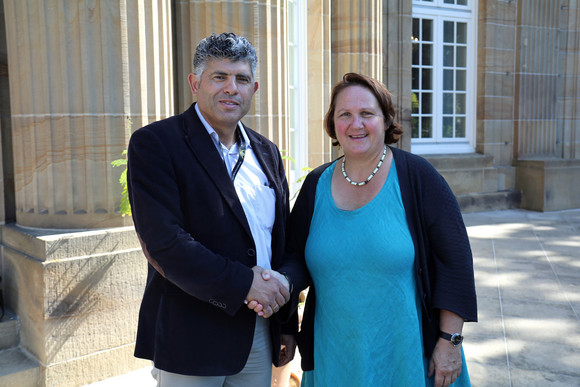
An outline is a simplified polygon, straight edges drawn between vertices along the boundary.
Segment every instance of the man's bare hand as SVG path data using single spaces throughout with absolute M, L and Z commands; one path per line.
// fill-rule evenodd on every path
M 246 298 L 248 304 L 248 308 L 252 309 L 261 316 L 268 318 L 278 311 L 290 299 L 289 286 L 288 282 L 284 276 L 274 271 L 267 269 L 265 270 L 258 266 L 252 268 L 254 275 L 252 286 Z

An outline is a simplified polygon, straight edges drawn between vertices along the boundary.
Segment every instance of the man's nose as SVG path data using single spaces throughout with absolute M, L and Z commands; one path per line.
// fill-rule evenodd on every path
M 237 83 L 235 77 L 234 79 L 233 77 L 228 79 L 225 85 L 224 90 L 225 93 L 232 95 L 236 94 L 238 91 Z

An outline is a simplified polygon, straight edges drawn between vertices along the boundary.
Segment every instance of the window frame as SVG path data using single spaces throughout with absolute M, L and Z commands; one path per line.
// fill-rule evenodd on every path
M 432 123 L 433 137 L 429 138 L 411 138 L 411 152 L 419 154 L 468 153 L 474 152 L 475 146 L 476 116 L 476 95 L 477 75 L 476 44 L 477 40 L 476 31 L 476 9 L 470 9 L 474 6 L 463 6 L 444 4 L 442 0 L 427 1 L 423 0 L 413 0 L 413 20 L 417 18 L 421 20 L 428 19 L 433 21 L 433 80 L 432 113 L 433 119 Z M 443 40 L 444 21 L 448 21 L 466 23 L 467 31 L 466 54 L 466 87 L 465 138 L 443 138 L 443 132 L 443 70 L 448 67 L 443 67 L 443 48 L 446 44 Z M 423 89 L 412 89 L 412 93 L 419 91 Z
M 287 172 L 291 199 L 302 185 L 298 180 L 304 175 L 303 169 L 307 166 L 308 146 L 308 86 L 303 79 L 308 79 L 307 58 L 307 19 L 307 7 L 304 1 L 297 0 L 288 0 L 288 48 L 289 52 L 288 69 L 288 92 L 289 116 L 289 137 L 288 150 L 284 150 L 283 155 L 291 159 Z M 294 7 L 294 12 L 292 17 L 290 7 Z M 291 56 L 290 50 L 294 50 Z

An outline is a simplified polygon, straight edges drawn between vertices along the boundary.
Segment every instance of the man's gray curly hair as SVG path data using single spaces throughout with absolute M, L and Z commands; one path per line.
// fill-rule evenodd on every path
M 199 80 L 206 67 L 208 61 L 212 59 L 228 59 L 232 61 L 244 61 L 250 64 L 252 76 L 255 76 L 255 72 L 257 65 L 257 55 L 255 50 L 251 43 L 245 38 L 232 33 L 226 33 L 216 34 L 215 33 L 200 41 L 195 51 L 193 62 L 193 72 Z

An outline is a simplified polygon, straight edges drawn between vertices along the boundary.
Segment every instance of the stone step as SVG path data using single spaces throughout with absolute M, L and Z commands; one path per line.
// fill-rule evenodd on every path
M 498 171 L 493 165 L 493 157 L 488 155 L 474 154 L 446 155 L 433 155 L 425 157 L 438 171 L 445 179 L 455 194 L 460 195 L 474 193 L 490 193 L 497 192 L 498 188 Z
M 18 346 L 19 340 L 19 333 L 20 323 L 16 315 L 7 309 L 0 323 L 0 350 L 12 348 Z
M 520 208 L 521 204 L 521 192 L 516 190 L 507 190 L 509 191 L 504 191 L 485 193 L 472 193 L 456 195 L 458 202 L 463 213 L 478 212 L 494 210 L 503 210 Z
M 427 159 L 438 171 L 445 170 L 472 169 L 493 168 L 493 156 L 474 153 L 470 153 L 468 154 L 449 154 L 425 155 L 424 158 Z
M 41 385 L 40 376 L 40 368 L 38 363 L 30 358 L 18 348 L 0 350 L 0 387 L 11 387 L 15 386 L 22 387 L 35 387 Z

